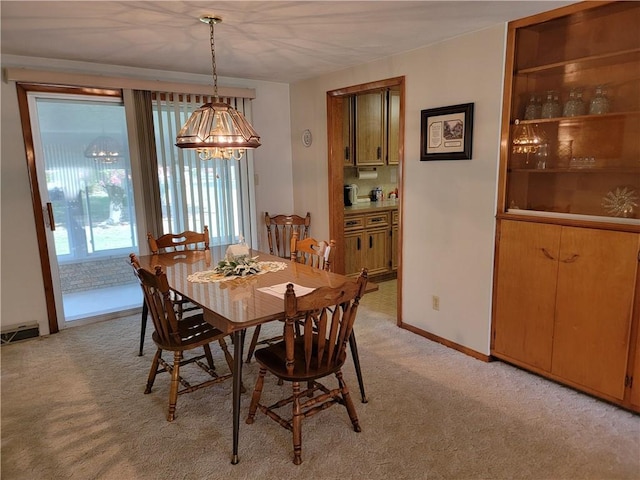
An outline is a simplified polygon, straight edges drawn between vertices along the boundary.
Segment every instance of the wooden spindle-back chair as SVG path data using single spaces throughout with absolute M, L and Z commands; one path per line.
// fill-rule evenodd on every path
M 152 319 L 154 327 L 152 338 L 157 347 L 152 363 L 144 393 L 150 393 L 158 373 L 171 372 L 171 379 L 167 420 L 174 421 L 178 394 L 191 392 L 216 384 L 232 377 L 233 367 L 233 360 L 225 341 L 226 334 L 206 322 L 201 314 L 194 315 L 178 320 L 171 292 L 166 275 L 158 265 L 153 272 L 140 267 L 136 254 L 130 254 L 130 263 L 143 291 L 145 301 Z M 189 364 L 195 364 L 210 375 L 211 379 L 192 385 L 181 376 L 181 367 Z M 219 375 L 216 371 L 209 343 L 218 341 L 229 368 L 229 373 Z M 183 352 L 203 346 L 203 354 L 184 359 Z M 164 360 L 162 354 L 164 350 L 173 352 L 173 359 L 171 363 Z M 206 358 L 206 364 L 201 361 Z
M 281 214 L 270 216 L 268 212 L 265 212 L 265 223 L 267 231 L 267 237 L 270 253 L 284 258 L 290 258 L 290 248 L 291 238 L 294 232 L 298 232 L 298 238 L 303 239 L 308 237 L 310 229 L 310 224 L 311 218 L 308 212 L 305 217 L 294 215 Z
M 288 285 L 284 300 L 285 306 L 284 339 L 276 344 L 257 350 L 255 356 L 260 368 L 253 394 L 246 423 L 251 424 L 255 421 L 255 413 L 259 410 L 285 428 L 293 433 L 293 463 L 299 465 L 302 461 L 302 420 L 318 413 L 336 404 L 343 405 L 346 409 L 355 432 L 361 431 L 355 407 L 342 374 L 342 367 L 346 358 L 346 347 L 351 335 L 361 297 L 364 293 L 367 281 L 367 272 L 364 268 L 357 280 L 351 280 L 338 287 L 321 287 L 304 296 L 296 297 L 293 284 Z M 292 384 L 292 395 L 269 406 L 260 403 L 266 372 Z M 318 381 L 335 374 L 337 386 L 331 389 Z M 292 409 L 290 419 L 278 410 L 290 404 Z M 303 323 L 303 332 L 299 335 L 295 333 L 295 327 L 301 318 Z M 301 384 L 305 385 L 305 389 L 301 391 Z
M 149 248 L 152 254 L 160 254 L 176 252 L 195 249 L 209 250 L 210 237 L 208 226 L 204 226 L 203 232 L 187 231 L 175 234 L 169 233 L 156 238 L 148 231 L 147 237 Z M 192 304 L 188 298 L 175 295 L 173 299 L 176 308 L 176 312 L 178 319 L 182 318 L 184 312 L 200 310 L 199 308 Z M 148 313 L 147 305 L 143 303 L 141 322 L 141 332 L 139 350 L 139 356 L 143 356 L 144 338 L 145 338 Z

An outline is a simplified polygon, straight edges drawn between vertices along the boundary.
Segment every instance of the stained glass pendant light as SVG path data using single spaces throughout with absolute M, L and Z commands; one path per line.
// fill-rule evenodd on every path
M 122 156 L 122 147 L 114 138 L 107 136 L 100 136 L 92 140 L 85 150 L 84 154 L 86 158 L 90 158 L 105 163 L 116 163 Z
M 512 143 L 512 149 L 513 153 L 526 153 L 524 154 L 536 153 L 538 150 L 546 141 L 545 137 L 538 130 L 537 125 L 533 124 L 521 124 L 519 120 L 515 120 L 515 128 Z
M 227 103 L 220 101 L 218 95 L 214 35 L 214 25 L 223 21 L 220 17 L 205 15 L 199 19 L 210 26 L 210 40 L 214 89 L 213 102 L 205 104 L 195 110 L 179 132 L 176 139 L 176 146 L 185 149 L 196 149 L 201 160 L 217 159 L 234 159 L 239 160 L 245 153 L 246 149 L 254 149 L 260 146 L 260 137 L 243 115 Z

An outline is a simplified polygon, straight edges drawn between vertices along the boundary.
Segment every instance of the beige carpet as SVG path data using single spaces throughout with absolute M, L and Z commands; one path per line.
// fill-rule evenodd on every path
M 640 417 L 500 362 L 484 363 L 397 328 L 391 316 L 362 307 L 356 326 L 369 403 L 355 403 L 363 432 L 353 433 L 346 413 L 336 406 L 303 422 L 303 465 L 292 465 L 290 434 L 260 413 L 252 426 L 241 421 L 240 464 L 231 466 L 231 383 L 179 397 L 176 421 L 166 422 L 168 376 L 160 376 L 151 395 L 142 394 L 154 348 L 148 340 L 144 357 L 136 356 L 139 316 L 68 329 L 56 335 L 1 347 L 1 394 L 2 480 L 62 479 L 284 479 L 289 478 L 354 479 L 640 479 Z M 245 384 L 252 387 L 257 370 L 254 362 L 244 369 Z M 350 361 L 344 373 L 357 399 L 357 384 Z M 272 378 L 265 386 L 265 396 L 281 389 Z M 249 394 L 241 399 L 244 412 L 248 408 Z M 225 365 L 217 353 L 218 369 Z

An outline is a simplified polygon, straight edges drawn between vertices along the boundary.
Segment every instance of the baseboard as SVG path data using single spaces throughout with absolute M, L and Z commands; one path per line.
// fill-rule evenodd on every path
M 398 326 L 404 329 L 450 348 L 482 361 L 489 362 L 494 360 L 491 356 L 483 354 L 467 347 L 458 344 L 411 325 L 401 322 Z
M 23 325 L 8 327 L 0 333 L 0 344 L 3 345 L 11 343 L 15 343 L 19 341 L 37 337 L 39 336 L 39 326 L 35 323 L 33 324 Z

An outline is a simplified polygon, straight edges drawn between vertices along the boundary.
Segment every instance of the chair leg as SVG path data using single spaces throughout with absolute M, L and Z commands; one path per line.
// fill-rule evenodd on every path
M 180 364 L 183 355 L 181 351 L 174 351 L 174 360 L 173 367 L 171 373 L 170 393 L 169 398 L 169 409 L 167 419 L 171 423 L 175 418 L 176 407 L 178 394 L 179 382 L 179 372 Z
M 260 399 L 264 383 L 264 378 L 267 371 L 265 367 L 261 367 L 259 371 L 259 375 L 252 396 L 248 415 L 246 421 L 247 424 L 251 424 L 254 422 L 256 413 Z
M 144 393 L 147 394 L 151 393 L 152 388 L 157 374 L 159 363 L 160 357 L 161 359 L 162 349 L 158 348 L 154 356 L 148 378 L 146 387 Z
M 148 307 L 145 300 L 143 300 L 142 310 L 141 323 L 141 332 L 139 350 L 139 356 L 143 356 L 143 349 L 145 337 L 147 321 L 148 317 Z
M 250 363 L 252 357 L 256 347 L 261 329 L 261 325 L 257 325 L 254 330 L 254 331 L 247 354 L 246 363 Z
M 354 431 L 359 432 L 362 430 L 361 429 L 355 408 L 349 392 L 349 390 L 343 378 L 342 371 L 339 371 L 335 374 L 338 381 L 343 400 L 354 429 Z
M 302 464 L 301 451 L 301 441 L 302 437 L 301 430 L 303 415 L 300 406 L 300 382 L 292 382 L 293 392 L 293 401 L 292 403 L 293 407 L 292 428 L 294 456 L 293 462 L 296 466 Z
M 203 344 L 203 348 L 208 365 L 211 370 L 215 370 L 215 367 L 214 363 L 213 358 L 209 344 L 205 344 L 204 346 Z
M 230 353 L 226 342 L 223 337 L 218 340 L 218 342 L 220 347 L 224 354 L 225 358 L 226 361 L 231 372 L 235 371 L 234 370 L 233 365 L 233 357 Z

